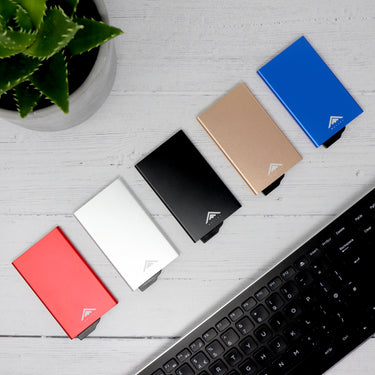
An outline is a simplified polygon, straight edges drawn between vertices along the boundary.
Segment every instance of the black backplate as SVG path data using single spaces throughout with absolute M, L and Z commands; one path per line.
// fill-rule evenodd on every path
M 181 129 L 173 136 L 135 166 L 138 170 L 192 239 L 195 242 L 203 238 L 207 239 L 212 237 L 206 235 L 211 232 L 215 235 L 215 229 L 228 217 L 238 209 L 241 205 Z

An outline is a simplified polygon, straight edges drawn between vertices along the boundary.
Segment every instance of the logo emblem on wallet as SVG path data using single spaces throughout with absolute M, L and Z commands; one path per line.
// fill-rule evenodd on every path
M 216 216 L 221 214 L 221 212 L 208 212 L 207 215 L 206 220 L 206 224 L 207 224 L 216 217 Z
M 146 260 L 144 264 L 144 268 L 143 272 L 144 272 L 149 268 L 151 267 L 159 261 L 156 260 Z
M 82 316 L 81 321 L 82 321 L 87 317 L 93 312 L 96 311 L 96 308 L 84 308 L 82 312 Z
M 284 164 L 274 163 L 270 163 L 269 167 L 268 174 L 269 175 L 277 169 L 283 165 Z
M 339 120 L 343 119 L 343 116 L 331 116 L 329 121 L 329 125 L 328 128 L 332 128 Z

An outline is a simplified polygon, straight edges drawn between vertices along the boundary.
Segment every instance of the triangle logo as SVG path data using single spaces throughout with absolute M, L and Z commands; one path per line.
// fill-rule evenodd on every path
M 97 310 L 95 309 L 97 308 L 84 308 L 82 312 L 82 316 L 81 321 L 82 321 L 92 313 Z
M 206 220 L 206 224 L 207 224 L 216 217 L 216 216 L 221 214 L 221 212 L 208 212 L 207 215 Z
M 268 171 L 268 175 L 269 175 L 277 169 L 283 165 L 284 164 L 276 163 L 270 163 Z
M 328 128 L 332 128 L 339 120 L 343 119 L 343 116 L 331 116 L 329 121 L 329 125 Z
M 158 262 L 157 260 L 146 260 L 144 264 L 144 268 L 143 272 L 146 272 L 147 268 L 148 269 Z

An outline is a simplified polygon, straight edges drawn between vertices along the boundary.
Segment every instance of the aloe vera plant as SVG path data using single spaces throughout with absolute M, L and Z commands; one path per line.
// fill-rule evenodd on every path
M 119 29 L 108 25 L 102 22 L 90 18 L 80 17 L 76 13 L 79 0 L 0 0 L 0 96 L 12 94 L 16 103 L 19 114 L 23 118 L 33 111 L 42 98 L 46 98 L 51 102 L 55 104 L 65 113 L 69 113 L 69 62 L 76 56 L 84 54 L 123 32 Z

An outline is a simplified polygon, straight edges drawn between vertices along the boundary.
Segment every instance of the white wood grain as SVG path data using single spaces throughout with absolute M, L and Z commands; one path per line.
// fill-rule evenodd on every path
M 250 0 L 190 0 L 107 0 L 111 23 L 127 31 L 116 41 L 118 56 L 118 74 L 110 97 L 94 117 L 78 127 L 58 133 L 32 132 L 0 120 L 0 374 L 111 374 L 132 375 L 147 362 L 308 238 L 367 191 L 375 183 L 375 4 L 373 0 L 306 0 Z M 75 220 L 71 213 L 118 175 L 124 178 L 180 252 L 180 257 L 164 270 L 159 281 L 145 293 L 131 291 Z M 219 234 L 206 244 L 193 244 L 134 168 L 135 163 L 180 128 L 184 129 L 244 206 L 226 221 Z M 119 305 L 103 317 L 96 331 L 85 341 L 70 341 L 10 264 L 13 260 L 56 225 L 60 225 L 119 301 Z M 246 83 L 305 159 L 289 172 L 280 187 L 268 197 L 254 195 L 196 121 L 196 116 L 240 81 Z M 315 148 L 255 72 L 259 67 L 301 35 L 308 38 L 363 108 L 365 112 L 348 127 L 340 141 L 329 149 Z M 331 375 L 369 375 L 375 372 L 375 340 L 371 339 L 327 373 Z

